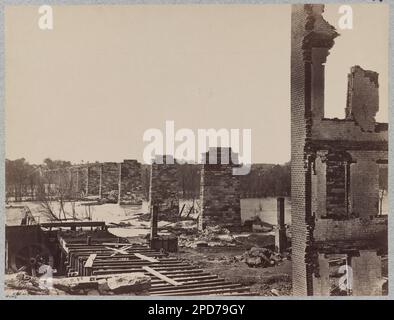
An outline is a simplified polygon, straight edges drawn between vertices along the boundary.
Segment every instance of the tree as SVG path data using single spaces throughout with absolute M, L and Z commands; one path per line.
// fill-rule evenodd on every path
M 38 182 L 39 174 L 37 166 L 33 166 L 28 163 L 23 157 L 19 159 L 13 160 L 6 159 L 5 167 L 6 187 L 6 198 L 9 199 L 9 196 L 13 195 L 15 201 L 22 201 L 24 195 L 25 196 L 30 195 L 34 197 L 34 195 Z

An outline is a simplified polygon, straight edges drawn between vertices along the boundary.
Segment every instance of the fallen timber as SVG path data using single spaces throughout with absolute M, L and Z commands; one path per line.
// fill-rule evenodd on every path
M 100 230 L 89 230 L 77 235 L 73 233 L 78 231 L 62 231 L 57 234 L 58 242 L 64 268 L 64 274 L 70 277 L 87 277 L 95 281 L 117 275 L 136 273 L 143 273 L 151 278 L 151 286 L 149 290 L 149 295 L 168 296 L 215 295 L 257 295 L 249 287 L 239 284 L 231 283 L 220 277 L 209 273 L 198 267 L 174 257 L 169 256 L 164 252 L 150 249 L 147 245 L 130 243 L 124 238 L 117 238 L 100 225 Z

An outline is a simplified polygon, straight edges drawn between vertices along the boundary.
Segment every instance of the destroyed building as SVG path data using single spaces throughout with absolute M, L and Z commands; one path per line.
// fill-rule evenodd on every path
M 125 160 L 121 163 L 119 163 L 119 193 L 118 204 L 129 204 L 138 205 L 142 204 L 143 196 L 142 182 L 141 173 L 141 164 L 136 160 Z
M 202 165 L 200 190 L 201 212 L 198 223 L 199 230 L 203 230 L 207 226 L 219 226 L 232 229 L 241 227 L 240 189 L 240 180 L 238 175 L 233 175 L 233 168 L 238 167 L 238 162 L 237 155 L 231 151 L 231 148 L 225 148 L 210 148 L 205 155 L 205 160 Z
M 135 160 L 125 160 L 121 163 L 109 162 L 75 165 L 65 168 L 41 171 L 41 176 L 46 187 L 46 193 L 54 195 L 57 192 L 66 190 L 68 192 L 62 192 L 68 197 L 74 199 L 80 199 L 86 197 L 94 197 L 100 199 L 107 199 L 123 204 L 142 205 L 143 195 L 141 173 L 141 164 Z
M 179 198 L 178 194 L 179 188 L 179 184 L 177 175 L 178 165 L 173 157 L 169 155 L 157 155 L 155 158 L 151 166 L 149 197 L 149 207 L 151 212 L 156 205 L 158 207 L 159 217 L 163 219 L 177 220 L 179 215 Z
M 101 164 L 97 163 L 98 164 L 93 164 L 88 166 L 87 187 L 86 192 L 87 196 L 98 196 L 100 195 L 101 185 L 101 172 L 102 174 L 101 168 Z
M 100 198 L 107 198 L 110 196 L 111 192 L 118 192 L 119 182 L 119 167 L 117 163 L 113 162 L 105 162 L 101 164 L 100 183 L 100 195 L 99 193 Z
M 334 40 L 339 34 L 323 17 L 324 5 L 301 4 L 292 6 L 291 27 L 291 157 L 292 237 L 293 295 L 332 295 L 330 267 L 334 262 L 343 261 L 347 286 L 346 290 L 348 295 L 381 295 L 384 281 L 382 274 L 382 261 L 387 254 L 387 216 L 379 214 L 379 180 L 388 164 L 388 125 L 384 123 L 376 123 L 375 116 L 379 107 L 378 86 L 378 76 L 376 72 L 364 70 L 359 66 L 351 67 L 348 78 L 347 99 L 344 119 L 325 119 L 324 91 L 325 87 L 324 75 L 327 57 L 334 44 Z

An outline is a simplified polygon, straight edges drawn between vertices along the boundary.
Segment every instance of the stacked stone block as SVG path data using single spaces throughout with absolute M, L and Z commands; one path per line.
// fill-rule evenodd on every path
M 217 226 L 217 225 L 231 229 L 236 229 L 241 227 L 240 192 L 240 180 L 238 175 L 233 175 L 233 170 L 237 165 L 238 160 L 235 160 L 230 148 L 212 148 L 205 154 L 206 163 L 202 164 L 201 175 L 200 198 L 202 207 L 198 225 L 201 231 L 207 226 Z M 211 164 L 209 160 L 213 154 L 217 154 L 217 164 Z M 230 161 L 222 161 L 222 154 L 226 154 L 225 158 Z
M 104 162 L 101 167 L 101 171 L 100 192 L 100 198 L 107 198 L 111 195 L 110 194 L 114 192 L 118 193 L 118 187 L 119 167 L 117 163 L 113 162 Z M 117 199 L 117 194 L 116 197 Z
M 79 166 L 78 169 L 78 176 L 79 182 L 78 187 L 79 185 L 78 193 L 81 197 L 85 196 L 87 194 L 88 172 L 88 167 L 86 166 Z
M 136 160 L 124 160 L 123 162 L 118 164 L 118 187 L 119 189 L 118 202 L 120 204 L 142 205 L 143 194 L 141 172 L 141 164 Z
M 70 168 L 71 184 L 71 191 L 74 198 L 78 198 L 80 187 L 79 168 L 77 167 L 72 167 Z
M 161 160 L 161 156 L 157 156 L 154 160 L 151 166 L 150 185 L 149 196 L 150 204 L 149 204 L 151 211 L 154 206 L 158 206 L 158 210 L 159 220 L 177 220 L 179 216 L 179 199 L 178 195 L 179 189 L 179 184 L 177 174 L 177 165 L 172 157 L 168 155 L 164 155 Z
M 87 188 L 87 193 L 86 191 L 87 196 L 99 196 L 100 194 L 101 171 L 101 164 L 92 164 L 88 166 Z

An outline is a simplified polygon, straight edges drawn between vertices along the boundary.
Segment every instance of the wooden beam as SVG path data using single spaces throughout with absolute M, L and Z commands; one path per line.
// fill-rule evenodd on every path
M 160 279 L 165 281 L 175 286 L 178 286 L 183 284 L 180 282 L 178 282 L 170 278 L 155 270 L 147 266 L 143 266 L 142 269 L 143 269 L 149 273 L 159 278 Z
M 48 222 L 40 223 L 41 228 L 42 227 L 48 228 L 55 227 L 103 227 L 106 225 L 104 221 L 54 221 L 52 222 Z
M 139 253 L 134 253 L 135 256 L 143 260 L 145 260 L 151 262 L 160 262 L 160 261 L 152 257 L 149 257 Z
M 84 267 L 87 268 L 91 268 L 93 267 L 93 263 L 97 255 L 98 254 L 90 254 L 90 255 L 85 263 Z
M 115 252 L 110 256 L 113 256 L 119 253 L 120 254 L 125 255 L 130 254 L 126 251 L 132 247 L 131 245 L 127 246 L 124 246 L 118 249 L 116 248 L 107 247 L 107 246 L 104 248 L 111 250 Z

